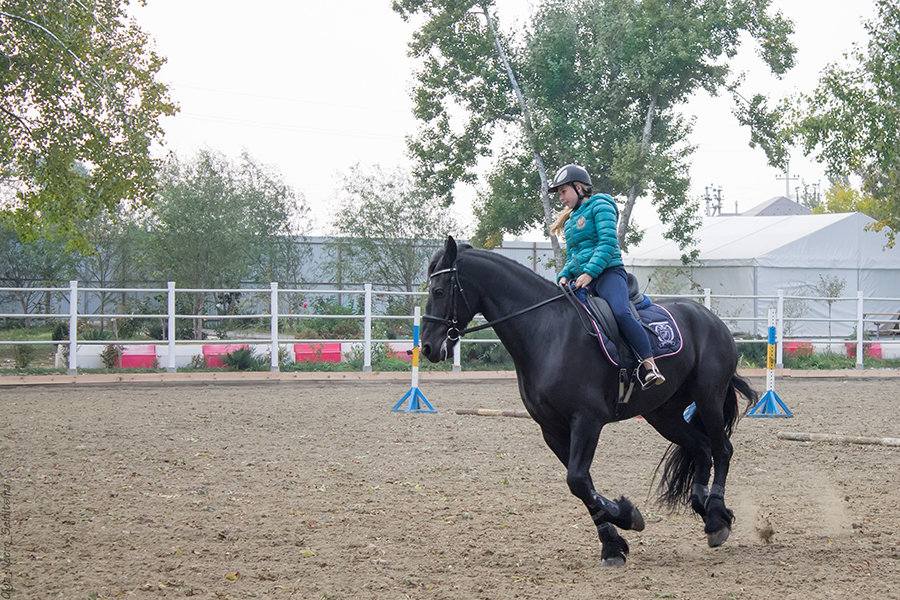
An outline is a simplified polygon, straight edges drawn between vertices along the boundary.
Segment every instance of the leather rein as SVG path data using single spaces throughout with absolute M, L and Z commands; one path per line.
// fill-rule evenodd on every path
M 463 302 L 470 313 L 475 314 L 467 300 L 459 278 L 459 271 L 455 262 L 452 267 L 436 271 L 430 274 L 429 279 L 442 274 L 450 274 L 452 282 L 451 314 L 444 318 L 426 314 L 422 316 L 423 320 L 447 325 L 447 340 L 456 341 L 466 334 L 489 328 L 567 296 L 565 290 L 559 294 L 494 320 L 476 326 L 460 329 L 459 325 L 457 307 L 457 298 L 461 297 Z

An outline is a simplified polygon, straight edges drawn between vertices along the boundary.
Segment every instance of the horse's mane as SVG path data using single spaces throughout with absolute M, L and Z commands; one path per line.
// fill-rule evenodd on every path
M 502 268 L 506 269 L 523 277 L 531 277 L 538 281 L 555 286 L 553 282 L 535 272 L 531 269 L 520 263 L 504 255 L 475 247 L 468 243 L 458 244 L 458 251 L 461 255 L 464 253 L 473 255 L 480 259 L 502 264 Z

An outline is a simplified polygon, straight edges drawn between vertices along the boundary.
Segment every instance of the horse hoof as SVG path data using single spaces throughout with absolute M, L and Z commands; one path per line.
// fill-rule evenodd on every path
M 621 567 L 625 566 L 626 562 L 624 557 L 620 556 L 616 556 L 605 559 L 601 562 L 601 567 Z
M 731 531 L 729 527 L 725 527 L 715 532 L 707 534 L 708 546 L 712 548 L 718 547 L 725 543 L 729 536 Z
M 638 509 L 634 507 L 631 514 L 631 530 L 639 532 L 645 530 L 645 522 L 642 515 Z

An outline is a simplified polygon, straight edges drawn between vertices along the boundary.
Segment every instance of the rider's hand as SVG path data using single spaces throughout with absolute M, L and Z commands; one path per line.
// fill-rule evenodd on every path
M 575 285 L 576 288 L 584 288 L 588 286 L 592 282 L 593 278 L 592 276 L 586 273 L 582 273 L 576 280 Z
M 558 280 L 558 284 L 562 286 L 566 286 L 568 284 L 568 280 L 566 277 L 562 277 Z

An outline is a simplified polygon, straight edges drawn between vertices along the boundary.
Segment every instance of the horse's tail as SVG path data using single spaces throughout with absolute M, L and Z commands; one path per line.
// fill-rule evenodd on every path
M 664 454 L 657 468 L 657 474 L 662 467 L 662 474 L 658 488 L 658 499 L 660 503 L 674 509 L 684 505 L 689 502 L 693 484 L 695 465 L 694 457 L 677 444 L 671 444 Z M 740 417 L 758 401 L 758 393 L 752 388 L 747 380 L 735 373 L 730 381 L 724 398 L 723 413 L 725 435 L 729 438 Z M 690 426 L 706 434 L 706 428 L 699 414 L 696 410 L 689 420 Z M 743 411 L 738 411 L 738 393 L 748 401 Z

